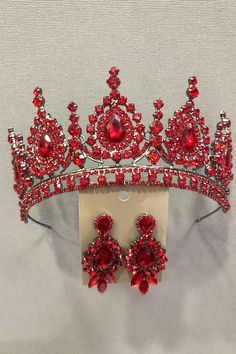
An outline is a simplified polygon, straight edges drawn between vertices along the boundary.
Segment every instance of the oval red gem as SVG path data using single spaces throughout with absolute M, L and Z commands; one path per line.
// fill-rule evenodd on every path
M 50 136 L 47 134 L 43 134 L 41 138 L 40 139 L 38 147 L 40 155 L 44 158 L 48 158 L 51 153 L 53 149 L 53 145 Z
M 137 263 L 143 267 L 147 267 L 151 266 L 156 262 L 156 258 L 155 255 L 150 246 L 146 245 L 142 247 L 141 247 L 136 256 L 136 259 Z
M 181 138 L 182 145 L 185 150 L 192 151 L 195 146 L 197 142 L 196 132 L 192 124 L 193 123 L 189 123 L 184 129 L 182 135 L 182 140 Z
M 112 116 L 110 120 L 107 125 L 106 130 L 108 140 L 112 142 L 118 142 L 122 141 L 123 138 L 125 133 L 125 130 L 119 116 L 115 114 L 112 114 Z
M 105 245 L 101 247 L 95 257 L 95 262 L 96 266 L 97 266 L 101 269 L 105 269 L 109 268 L 112 264 L 114 260 L 114 257 L 112 251 Z

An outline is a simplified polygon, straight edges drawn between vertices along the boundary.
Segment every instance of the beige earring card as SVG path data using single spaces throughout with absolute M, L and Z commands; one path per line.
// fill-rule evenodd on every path
M 81 259 L 88 246 L 98 235 L 94 227 L 94 221 L 97 216 L 103 214 L 109 214 L 113 220 L 113 226 L 110 235 L 119 242 L 120 246 L 125 249 L 129 248 L 130 243 L 136 239 L 139 235 L 136 226 L 136 220 L 142 214 L 147 213 L 152 215 L 156 221 L 156 227 L 152 235 L 159 240 L 164 247 L 166 243 L 166 238 L 168 215 L 168 206 L 169 192 L 167 188 L 163 188 L 156 186 L 115 186 L 113 187 L 103 187 L 96 189 L 83 190 L 79 192 L 79 230 L 81 255 Z M 115 272 L 116 283 L 130 281 L 130 276 L 124 266 L 119 269 Z M 82 271 L 82 280 L 83 284 L 87 284 L 89 279 L 89 275 Z

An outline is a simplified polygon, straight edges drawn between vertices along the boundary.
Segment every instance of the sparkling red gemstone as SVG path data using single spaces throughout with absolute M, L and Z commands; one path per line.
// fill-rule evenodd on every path
M 110 216 L 108 215 L 100 215 L 102 216 L 98 216 L 95 222 L 95 226 L 96 230 L 101 234 L 99 235 L 106 235 L 110 230 L 112 226 L 112 220 Z
M 162 100 L 161 99 L 157 99 L 154 103 L 154 107 L 159 110 L 164 106 L 164 104 Z
M 110 97 L 108 96 L 107 96 L 103 98 L 103 102 L 104 106 L 106 106 L 110 105 L 111 101 Z
M 112 90 L 110 94 L 111 98 L 115 99 L 119 99 L 118 98 L 120 95 L 119 91 L 115 89 L 113 90 Z
M 189 88 L 188 93 L 189 97 L 193 99 L 197 97 L 198 97 L 199 93 L 199 92 L 196 86 L 193 86 Z
M 69 111 L 70 110 L 71 112 L 75 112 L 76 111 L 78 106 L 73 102 L 70 102 L 67 107 Z
M 155 264 L 156 260 L 156 257 L 150 246 L 146 245 L 142 246 L 144 247 L 141 247 L 136 256 L 136 260 L 137 264 L 143 267 L 149 267 Z
M 135 287 L 135 286 L 139 285 L 140 281 L 143 276 L 143 272 L 136 272 L 138 273 L 134 274 L 131 280 L 131 287 Z
M 53 144 L 51 139 L 49 135 L 45 133 L 45 134 L 42 135 L 39 141 L 38 148 L 39 154 L 44 158 L 48 158 L 50 155 L 53 149 Z
M 74 164 L 80 167 L 84 167 L 83 166 L 85 162 L 85 157 L 79 153 L 77 153 L 73 155 L 72 160 Z
M 155 119 L 159 120 L 163 118 L 163 113 L 160 111 L 158 111 L 153 114 L 154 119 Z
M 114 113 L 113 113 L 106 127 L 106 133 L 107 137 L 110 142 L 119 142 L 123 140 L 125 134 L 125 130 L 122 122 L 121 121 L 120 117 Z
M 154 230 L 156 223 L 154 218 L 150 215 L 142 215 L 138 218 L 137 222 L 137 226 L 141 234 L 149 234 Z
M 33 99 L 33 103 L 35 107 L 39 107 L 43 105 L 44 101 L 43 97 L 39 95 L 35 96 L 35 98 Z
M 72 112 L 69 118 L 69 120 L 73 123 L 77 123 L 78 122 L 78 118 L 79 118 L 77 114 L 73 113 Z
M 121 105 L 125 105 L 127 101 L 127 98 L 124 96 L 120 96 L 119 99 L 119 104 Z
M 149 285 L 146 279 L 145 278 L 141 280 L 139 286 L 140 293 L 143 295 L 146 293 L 147 293 L 149 286 Z
M 112 69 L 109 70 L 109 74 L 112 76 L 117 76 L 119 73 L 119 69 L 114 66 L 110 68 Z
M 95 110 L 98 115 L 101 115 L 103 113 L 104 109 L 102 105 L 99 105 L 95 107 Z
M 153 164 L 155 164 L 159 161 L 160 157 L 160 156 L 157 150 L 152 150 L 154 151 L 150 151 L 148 155 L 148 160 Z
M 183 148 L 188 151 L 192 151 L 194 148 L 197 142 L 196 132 L 192 124 L 193 123 L 189 123 L 184 129 L 182 135 L 181 140 Z
M 137 123 L 139 123 L 141 121 L 142 117 L 143 116 L 139 113 L 134 113 L 133 116 L 133 120 Z
M 127 104 L 127 108 L 126 106 L 128 112 L 133 113 L 135 109 L 135 105 L 132 103 Z
M 120 83 L 120 79 L 116 76 L 110 76 L 107 81 L 108 86 L 112 89 L 115 89 L 119 87 Z
M 192 85 L 196 85 L 198 82 L 196 76 L 192 76 L 194 77 L 189 78 L 189 84 Z
M 225 155 L 225 164 L 226 168 L 229 168 L 231 165 L 231 152 L 230 148 L 228 148 Z
M 163 127 L 162 123 L 158 120 L 156 121 L 154 121 L 151 126 L 150 128 L 152 133 L 154 134 L 158 134 L 162 131 Z
M 107 284 L 105 279 L 104 278 L 100 278 L 97 285 L 97 288 L 100 293 L 104 293 L 107 288 Z
M 74 151 L 76 150 L 82 145 L 80 139 L 75 137 L 74 137 L 70 139 L 69 140 L 69 144 L 72 150 Z
M 114 260 L 114 256 L 111 250 L 108 246 L 104 245 L 105 246 L 101 246 L 98 252 L 95 257 L 95 263 L 98 268 L 103 269 L 107 269 L 113 264 Z

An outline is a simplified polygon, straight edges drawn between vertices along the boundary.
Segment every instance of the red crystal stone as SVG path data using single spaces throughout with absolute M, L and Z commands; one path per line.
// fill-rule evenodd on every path
M 154 107 L 157 109 L 161 109 L 164 105 L 163 101 L 161 99 L 157 99 L 154 103 Z
M 95 262 L 96 266 L 100 268 L 101 269 L 105 269 L 109 268 L 112 264 L 114 260 L 114 257 L 112 251 L 105 245 L 101 247 L 95 257 Z
M 53 149 L 53 145 L 50 136 L 47 134 L 43 134 L 39 141 L 39 143 L 38 147 L 39 153 L 43 158 L 48 158 L 51 153 Z
M 225 165 L 227 169 L 230 167 L 231 161 L 231 152 L 229 148 L 228 148 L 226 152 L 225 159 Z
M 143 267 L 149 267 L 153 265 L 156 261 L 156 258 L 154 253 L 149 245 L 143 245 L 145 246 L 141 247 L 136 256 L 136 261 L 138 264 L 139 265 Z
M 150 151 L 148 156 L 148 160 L 153 164 L 157 163 L 159 161 L 160 157 L 159 152 L 156 150 L 152 150 L 154 151 Z
M 122 141 L 123 138 L 125 133 L 125 130 L 119 116 L 113 113 L 110 120 L 109 121 L 106 128 L 106 132 L 108 140 L 112 142 L 118 142 Z
M 185 150 L 191 151 L 194 148 L 197 141 L 196 136 L 196 132 L 192 124 L 193 123 L 189 123 L 184 129 L 182 135 L 182 140 L 181 138 L 182 146 L 183 146 Z
M 196 86 L 191 86 L 193 87 L 189 88 L 188 94 L 190 98 L 194 99 L 194 98 L 198 97 L 199 93 L 199 92 Z
M 110 216 L 106 215 L 102 215 L 98 217 L 95 222 L 95 227 L 98 232 L 102 235 L 106 235 L 110 230 L 112 226 L 112 220 Z
M 78 106 L 73 102 L 70 102 L 67 107 L 69 111 L 70 110 L 71 112 L 75 112 L 76 111 Z
M 43 105 L 44 101 L 43 97 L 39 95 L 35 96 L 35 98 L 33 99 L 33 103 L 35 107 L 39 107 Z
M 110 76 L 108 80 L 107 81 L 108 86 L 112 89 L 117 89 L 115 88 L 119 87 L 120 83 L 120 79 L 116 76 Z
M 77 153 L 73 155 L 72 160 L 74 164 L 80 167 L 84 167 L 83 166 L 85 162 L 85 160 L 84 156 L 79 153 Z
M 162 131 L 163 127 L 162 123 L 158 120 L 156 121 L 154 121 L 151 126 L 150 129 L 151 127 L 151 132 L 154 134 L 158 134 Z
M 142 279 L 140 282 L 139 287 L 140 293 L 143 295 L 148 291 L 149 285 L 146 279 Z
M 136 272 L 138 273 L 134 274 L 131 280 L 131 287 L 135 287 L 135 286 L 139 285 L 141 279 L 143 275 L 143 272 Z
M 107 284 L 105 279 L 101 278 L 100 278 L 97 285 L 97 288 L 100 293 L 104 293 L 107 288 Z
M 113 76 L 117 76 L 119 73 L 119 69 L 114 66 L 110 68 L 112 69 L 109 70 L 110 75 Z
M 147 234 L 151 233 L 154 229 L 156 224 L 155 219 L 150 215 L 140 215 L 142 216 L 138 218 L 137 222 L 137 226 L 139 230 L 142 234 Z

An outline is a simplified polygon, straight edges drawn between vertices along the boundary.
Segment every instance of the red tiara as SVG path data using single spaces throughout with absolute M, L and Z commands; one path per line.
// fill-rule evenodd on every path
M 230 207 L 228 196 L 230 191 L 228 186 L 233 177 L 232 170 L 232 141 L 230 127 L 230 121 L 224 112 L 220 112 L 220 120 L 217 124 L 214 140 L 210 141 L 209 130 L 200 111 L 195 105 L 194 100 L 199 94 L 196 77 L 190 77 L 187 92 L 188 100 L 169 120 L 163 135 L 162 112 L 163 102 L 158 98 L 154 103 L 155 111 L 153 115 L 153 120 L 146 128 L 142 122 L 142 114 L 137 112 L 133 103 L 129 103 L 126 97 L 121 95 L 118 89 L 121 83 L 118 76 L 119 70 L 113 66 L 109 72 L 107 83 L 111 90 L 110 94 L 104 97 L 102 104 L 95 106 L 94 112 L 88 116 L 87 134 L 83 134 L 78 122 L 77 105 L 72 101 L 68 106 L 70 123 L 67 130 L 70 136 L 66 139 L 61 125 L 44 108 L 45 101 L 40 88 L 35 88 L 33 103 L 38 110 L 25 147 L 22 136 L 17 134 L 10 127 L 8 138 L 11 145 L 14 180 L 14 189 L 20 198 L 21 219 L 27 221 L 28 211 L 33 205 L 53 196 L 70 191 L 107 186 L 111 187 L 115 185 L 134 185 L 172 187 L 194 191 L 209 197 L 217 202 L 224 212 L 228 211 Z

